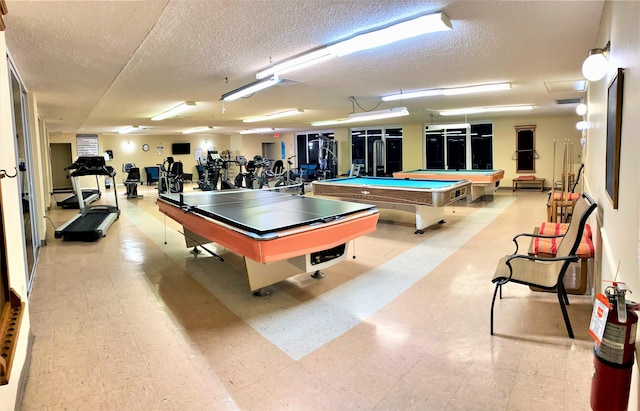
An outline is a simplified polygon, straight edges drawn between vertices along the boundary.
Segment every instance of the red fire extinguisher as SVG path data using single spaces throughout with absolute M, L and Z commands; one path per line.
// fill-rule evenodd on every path
M 627 305 L 625 295 L 627 288 L 624 283 L 614 282 L 612 286 L 605 288 L 606 297 L 599 293 L 596 301 L 589 331 L 596 341 L 594 348 L 594 371 L 592 382 L 590 400 L 591 408 L 595 411 L 622 411 L 627 410 L 635 348 L 635 341 L 638 318 L 631 305 Z M 601 316 L 600 325 L 597 317 Z

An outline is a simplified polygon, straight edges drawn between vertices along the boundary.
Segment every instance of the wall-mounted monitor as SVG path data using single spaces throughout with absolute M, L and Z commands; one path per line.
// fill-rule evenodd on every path
M 191 150 L 190 149 L 190 143 L 172 143 L 172 153 L 173 155 L 177 155 L 190 154 Z

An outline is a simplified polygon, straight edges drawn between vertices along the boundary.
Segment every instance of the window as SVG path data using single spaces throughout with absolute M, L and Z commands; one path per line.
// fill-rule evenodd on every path
M 313 165 L 313 169 L 318 170 L 315 176 L 307 176 L 310 178 L 315 178 L 321 173 L 323 178 L 332 178 L 337 176 L 337 153 L 336 144 L 334 140 L 334 133 L 330 131 L 325 132 L 303 133 L 296 134 L 297 160 L 297 167 L 303 164 L 308 165 Z
M 351 160 L 352 164 L 360 164 L 364 165 L 364 169 L 361 173 L 372 176 L 390 176 L 394 172 L 402 170 L 402 128 L 394 127 L 388 128 L 351 129 Z
M 492 123 L 482 123 L 480 124 L 472 124 L 470 128 L 449 128 L 432 125 L 425 127 L 425 168 L 430 169 L 492 169 L 493 165 L 492 152 Z
M 430 125 L 425 127 L 425 168 L 432 170 L 455 170 L 478 169 L 489 170 L 493 168 L 493 124 L 488 123 L 472 124 L 470 128 L 444 128 L 437 125 Z
M 492 148 L 492 139 L 493 135 L 492 128 L 492 124 L 471 124 L 471 161 L 472 169 L 493 169 L 493 163 L 492 159 L 493 155 Z

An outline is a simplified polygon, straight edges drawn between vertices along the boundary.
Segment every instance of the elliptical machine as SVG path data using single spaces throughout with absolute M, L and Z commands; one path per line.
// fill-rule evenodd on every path
M 220 179 L 220 173 L 223 163 L 219 154 L 216 151 L 207 153 L 206 161 L 199 160 L 199 166 L 202 167 L 203 173 L 202 178 L 198 180 L 198 188 L 203 191 L 208 191 L 217 190 L 218 182 Z
M 160 176 L 158 182 L 158 193 L 179 193 L 183 192 L 183 166 L 181 161 L 175 162 L 173 157 L 167 157 L 162 164 L 158 164 L 160 171 Z

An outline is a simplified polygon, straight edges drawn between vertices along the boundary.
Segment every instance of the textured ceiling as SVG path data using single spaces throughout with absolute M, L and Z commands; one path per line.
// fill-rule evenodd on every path
M 455 119 L 438 117 L 438 110 L 490 105 L 535 104 L 534 116 L 573 112 L 575 105 L 556 105 L 556 99 L 583 97 L 582 92 L 546 87 L 544 83 L 582 80 L 580 68 L 588 50 L 600 46 L 595 43 L 604 1 L 520 1 L 296 0 L 41 1 L 7 0 L 6 37 L 9 50 L 27 89 L 37 96 L 40 114 L 50 131 L 81 133 L 111 133 L 131 124 L 149 127 L 143 134 L 171 135 L 196 126 L 215 126 L 215 134 L 230 134 L 246 128 L 271 127 L 281 132 L 313 130 L 309 122 L 341 118 L 354 111 L 406 106 L 412 115 L 392 120 L 395 125 L 410 122 L 448 122 Z M 349 36 L 405 18 L 443 10 L 452 20 L 453 30 L 425 35 L 339 58 L 284 75 L 285 83 L 222 106 L 220 95 L 254 81 L 256 72 L 278 61 Z M 433 97 L 382 103 L 379 96 L 400 91 L 490 83 L 512 82 L 512 90 L 464 96 Z M 197 108 L 179 117 L 158 122 L 149 118 L 184 101 L 197 101 Z M 306 112 L 293 118 L 246 124 L 241 119 L 300 107 Z M 361 108 L 348 99 L 354 95 Z M 493 118 L 482 115 L 468 120 Z

